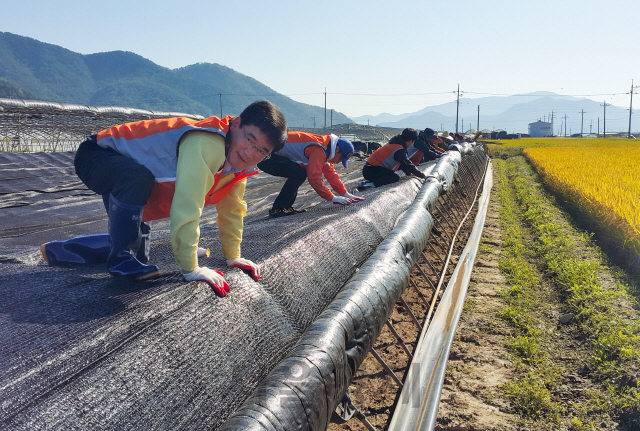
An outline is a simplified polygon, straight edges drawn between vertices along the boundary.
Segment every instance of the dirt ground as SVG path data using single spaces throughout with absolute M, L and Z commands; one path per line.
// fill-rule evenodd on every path
M 455 342 L 451 350 L 438 413 L 438 424 L 436 429 L 444 431 L 485 430 L 513 430 L 522 429 L 517 426 L 518 418 L 504 411 L 508 409 L 500 387 L 513 377 L 513 371 L 505 345 L 504 335 L 510 334 L 510 329 L 505 326 L 497 327 L 493 317 L 504 305 L 504 301 L 497 296 L 497 292 L 506 286 L 505 278 L 501 275 L 498 263 L 502 241 L 502 232 L 499 220 L 499 205 L 493 193 L 487 213 L 482 240 L 483 247 L 479 250 L 467 295 L 464 311 L 458 326 Z

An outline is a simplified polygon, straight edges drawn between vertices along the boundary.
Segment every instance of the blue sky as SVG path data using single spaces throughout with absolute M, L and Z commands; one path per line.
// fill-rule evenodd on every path
M 631 79 L 640 85 L 640 47 L 638 33 L 640 2 L 634 0 L 502 1 L 333 1 L 177 1 L 3 0 L 0 30 L 30 37 L 84 54 L 117 50 L 134 52 L 162 66 L 176 68 L 200 62 L 219 63 L 254 78 L 275 90 L 301 102 L 323 106 L 325 87 L 327 92 L 327 106 L 351 116 L 414 112 L 424 107 L 455 100 L 454 92 L 458 84 L 466 97 L 549 91 L 569 95 L 578 95 L 628 108 Z

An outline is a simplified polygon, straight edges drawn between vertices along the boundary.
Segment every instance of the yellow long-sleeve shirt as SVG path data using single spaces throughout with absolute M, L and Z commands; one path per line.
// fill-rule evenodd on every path
M 214 175 L 224 167 L 225 159 L 225 142 L 222 136 L 204 132 L 190 132 L 185 135 L 180 143 L 176 176 L 175 191 L 170 212 L 170 227 L 172 248 L 176 261 L 184 272 L 191 272 L 198 265 L 197 250 L 200 235 L 199 220 L 203 210 L 205 197 L 214 185 Z M 242 179 L 233 186 L 228 194 L 216 204 L 218 215 L 216 221 L 218 226 L 223 255 L 228 259 L 241 257 L 240 244 L 242 240 L 243 220 L 247 207 L 243 197 L 246 185 L 246 179 Z M 234 178 L 234 174 L 230 173 L 221 177 L 214 190 L 218 190 Z

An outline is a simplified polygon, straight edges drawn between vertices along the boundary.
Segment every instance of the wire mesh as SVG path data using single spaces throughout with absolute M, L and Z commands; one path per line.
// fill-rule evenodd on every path
M 203 118 L 199 116 L 181 113 L 149 111 L 130 108 L 110 107 L 98 107 L 0 98 L 0 152 L 38 152 L 75 151 L 80 143 L 92 134 L 117 124 L 154 118 L 162 118 L 180 116 L 186 116 L 192 118 Z

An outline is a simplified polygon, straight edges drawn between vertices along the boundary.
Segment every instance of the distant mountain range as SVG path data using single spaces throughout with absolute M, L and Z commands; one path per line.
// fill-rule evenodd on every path
M 257 100 L 268 100 L 276 104 L 283 112 L 289 125 L 296 127 L 309 126 L 313 117 L 324 118 L 324 108 L 297 102 L 275 91 L 254 79 L 219 64 L 200 63 L 173 70 L 157 65 L 151 61 L 131 52 L 119 51 L 82 55 L 58 46 L 38 41 L 34 39 L 0 31 L 0 97 L 31 99 L 96 106 L 117 106 L 151 110 L 181 112 L 206 116 L 221 114 L 221 103 L 223 115 L 237 115 L 250 103 Z M 353 123 L 346 115 L 333 111 L 333 124 Z
M 549 121 L 553 114 L 554 133 L 564 135 L 566 114 L 566 135 L 580 133 L 581 125 L 584 133 L 597 132 L 599 117 L 601 133 L 604 129 L 604 112 L 602 103 L 588 99 L 561 95 L 549 92 L 536 92 L 525 94 L 501 97 L 460 98 L 458 131 L 476 129 L 478 122 L 478 105 L 480 110 L 479 122 L 480 130 L 505 130 L 509 133 L 528 133 L 528 124 L 540 120 Z M 356 123 L 398 128 L 411 127 L 418 129 L 429 127 L 435 130 L 455 130 L 456 110 L 456 101 L 424 108 L 416 112 L 398 115 L 384 113 L 374 116 L 351 117 Z M 606 132 L 621 132 L 629 130 L 629 112 L 627 108 L 609 105 L 606 112 Z M 632 132 L 640 130 L 640 119 L 636 114 L 632 119 Z M 584 109 L 584 119 L 581 113 Z

